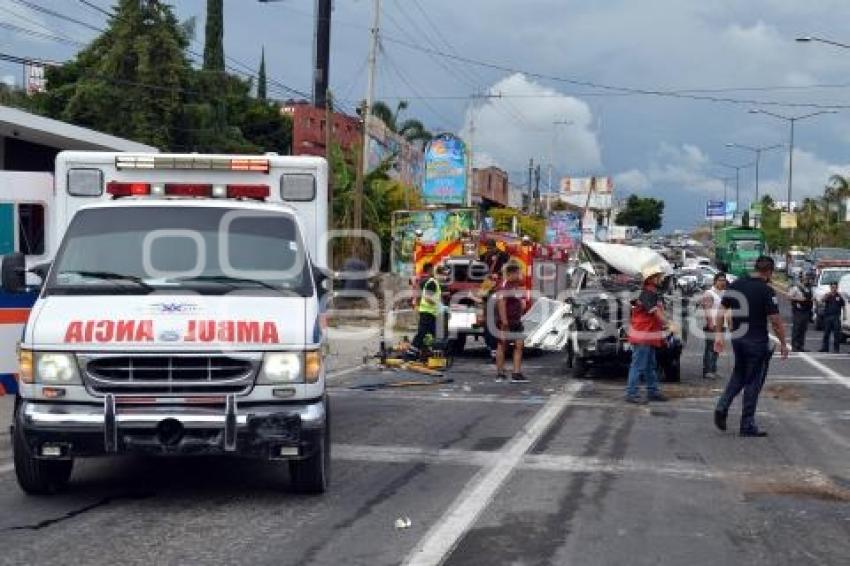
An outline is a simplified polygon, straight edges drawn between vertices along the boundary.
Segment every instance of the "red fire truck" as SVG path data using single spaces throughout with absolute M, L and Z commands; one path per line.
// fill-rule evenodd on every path
M 553 298 L 566 287 L 567 269 L 569 254 L 565 251 L 534 242 L 528 238 L 505 233 L 484 231 L 463 234 L 460 238 L 432 243 L 416 243 L 414 250 L 414 276 L 412 283 L 415 290 L 421 287 L 424 265 L 432 264 L 442 285 L 444 303 L 447 308 L 447 330 L 450 350 L 459 354 L 464 348 L 468 337 L 483 338 L 491 349 L 496 345 L 486 331 L 487 306 L 486 298 L 502 274 L 491 273 L 490 268 L 482 259 L 487 251 L 487 241 L 494 240 L 498 249 L 506 254 L 508 262 L 518 264 L 523 274 L 524 287 L 529 293 L 528 308 L 539 295 Z

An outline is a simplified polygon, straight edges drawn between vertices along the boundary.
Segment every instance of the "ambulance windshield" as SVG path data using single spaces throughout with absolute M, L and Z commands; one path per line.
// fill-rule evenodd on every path
M 225 294 L 248 291 L 260 294 L 312 296 L 313 286 L 307 255 L 296 224 L 290 215 L 278 212 L 210 207 L 145 206 L 131 207 L 97 208 L 79 211 L 69 226 L 47 285 L 46 293 L 63 294 L 148 294 L 154 292 L 184 291 L 205 294 Z

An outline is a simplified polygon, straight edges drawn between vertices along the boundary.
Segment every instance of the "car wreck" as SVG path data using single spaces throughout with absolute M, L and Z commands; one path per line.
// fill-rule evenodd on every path
M 658 265 L 666 275 L 662 289 L 669 319 L 681 321 L 686 309 L 686 302 L 673 282 L 673 268 L 665 258 L 651 249 L 596 242 L 584 244 L 582 251 L 583 261 L 572 271 L 568 288 L 563 291 L 557 300 L 539 299 L 525 316 L 524 324 L 528 332 L 524 345 L 528 348 L 564 353 L 566 365 L 574 378 L 583 378 L 597 368 L 626 368 L 630 362 L 632 349 L 627 338 L 632 303 L 641 291 L 640 270 L 647 265 Z M 660 378 L 664 381 L 680 381 L 680 360 L 684 339 L 671 331 L 665 340 L 665 346 L 657 351 Z M 685 324 L 673 324 L 678 328 L 685 328 Z

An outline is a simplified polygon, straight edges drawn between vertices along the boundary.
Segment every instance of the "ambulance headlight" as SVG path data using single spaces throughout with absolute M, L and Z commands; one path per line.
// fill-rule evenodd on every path
M 265 354 L 261 373 L 258 382 L 267 384 L 290 383 L 303 382 L 302 365 L 302 353 L 290 352 L 271 352 Z
M 63 353 L 36 353 L 36 379 L 39 383 L 55 385 L 64 385 L 80 383 L 80 378 L 76 359 L 73 354 Z

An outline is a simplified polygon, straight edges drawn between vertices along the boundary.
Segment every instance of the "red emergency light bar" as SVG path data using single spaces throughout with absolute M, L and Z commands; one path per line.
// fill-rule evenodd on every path
M 107 186 L 107 193 L 111 195 L 115 198 L 133 196 L 149 195 L 151 190 L 151 185 L 143 183 L 131 183 L 109 182 Z
M 165 184 L 164 189 L 164 194 L 170 196 L 204 197 L 211 197 L 213 192 L 212 184 Z
M 211 184 L 190 184 L 170 183 L 154 186 L 149 183 L 129 183 L 112 181 L 107 184 L 107 193 L 116 198 L 135 196 L 178 196 L 182 197 L 223 198 L 264 200 L 270 196 L 270 186 L 264 185 L 230 184 L 222 187 L 224 191 L 218 190 Z
M 270 196 L 270 187 L 267 185 L 232 185 L 227 185 L 227 198 L 241 198 L 263 200 Z

